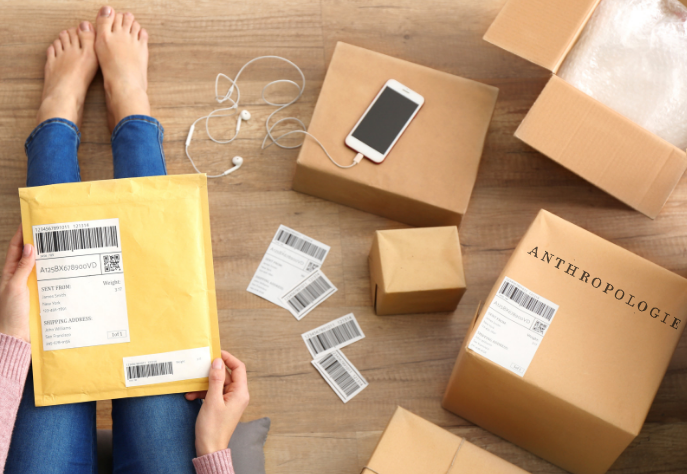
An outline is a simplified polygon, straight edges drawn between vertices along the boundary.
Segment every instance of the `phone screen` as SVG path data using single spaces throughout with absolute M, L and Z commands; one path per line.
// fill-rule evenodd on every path
M 417 109 L 419 105 L 389 87 L 386 87 L 353 132 L 352 136 L 380 153 L 384 155 Z

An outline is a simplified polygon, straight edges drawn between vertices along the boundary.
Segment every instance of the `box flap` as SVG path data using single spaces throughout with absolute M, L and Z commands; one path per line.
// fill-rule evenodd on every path
M 599 1 L 595 0 L 508 0 L 484 36 L 485 40 L 551 71 L 555 72 L 574 43 Z
M 652 218 L 657 216 L 687 167 L 687 157 L 683 151 L 648 131 L 554 75 L 517 130 L 515 136 L 568 169 L 635 209 Z
M 524 471 L 428 421 L 398 406 L 366 467 L 362 469 L 362 474 L 418 474 L 457 474 L 467 472 L 486 472 L 494 474 L 526 474 Z
M 461 215 L 465 213 L 474 185 L 488 127 L 493 113 L 498 89 L 487 85 L 343 43 L 337 43 L 308 131 L 322 142 L 333 158 L 343 165 L 350 165 L 356 153 L 345 145 L 344 140 L 380 90 L 389 79 L 395 79 L 424 96 L 424 104 L 382 164 L 375 164 L 366 159 L 352 169 L 340 169 L 333 165 L 314 140 L 305 139 L 298 158 L 297 178 L 304 169 L 317 170 L 321 175 L 319 181 L 335 189 L 325 194 L 347 197 L 346 203 L 360 209 L 370 209 L 387 216 L 400 214 L 399 208 L 407 203 L 421 202 L 437 209 L 448 210 Z M 376 203 L 366 202 L 369 197 L 380 199 L 380 193 L 372 193 L 368 190 L 380 190 L 389 209 L 379 209 Z M 313 188 L 294 182 L 294 189 Z M 386 194 L 398 197 L 396 201 L 387 199 Z

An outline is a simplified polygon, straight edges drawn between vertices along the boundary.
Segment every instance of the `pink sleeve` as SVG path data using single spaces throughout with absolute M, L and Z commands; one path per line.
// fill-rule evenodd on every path
M 226 449 L 221 451 L 216 452 L 193 459 L 193 463 L 197 474 L 234 474 L 230 449 Z
M 12 433 L 31 359 L 30 344 L 17 338 L 0 333 L 0 472 L 4 471 Z

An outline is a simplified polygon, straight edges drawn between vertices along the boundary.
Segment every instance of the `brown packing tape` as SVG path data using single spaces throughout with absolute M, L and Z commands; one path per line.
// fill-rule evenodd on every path
M 461 438 L 461 441 L 452 458 L 447 470 L 445 474 L 451 474 L 451 471 L 454 465 L 459 452 L 463 446 L 465 442 L 465 438 Z M 388 473 L 379 472 L 368 466 L 362 468 L 361 474 L 362 474 L 367 470 L 372 472 L 374 474 L 386 474 Z M 430 472 L 425 474 L 431 474 Z

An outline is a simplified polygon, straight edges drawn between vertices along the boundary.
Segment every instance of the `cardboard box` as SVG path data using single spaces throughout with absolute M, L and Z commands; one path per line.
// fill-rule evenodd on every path
M 525 474 L 526 472 L 494 455 L 402 408 L 398 407 L 383 434 L 373 454 L 361 474 L 492 474 Z
M 425 103 L 382 164 L 377 165 L 366 159 L 351 169 L 341 169 L 333 165 L 313 139 L 306 138 L 300 152 L 293 184 L 295 190 L 415 226 L 458 225 L 466 211 L 475 181 L 487 131 L 494 108 L 498 89 L 466 79 L 339 42 L 332 58 L 308 131 L 320 140 L 335 160 L 343 165 L 351 164 L 356 153 L 343 142 L 387 80 L 394 79 L 424 96 Z
M 635 209 L 652 218 L 657 216 L 687 167 L 687 156 L 685 152 L 643 128 L 559 78 L 556 74 L 600 0 L 508 0 L 485 35 L 483 39 L 551 71 L 553 75 L 517 130 L 515 136 L 568 169 Z
M 687 320 L 687 280 L 562 219 L 542 209 L 516 248 L 469 330 L 459 354 L 443 400 L 445 408 L 569 471 L 578 474 L 604 474 L 640 431 Z
M 373 306 L 377 315 L 382 315 L 450 311 L 455 310 L 466 288 L 458 231 L 456 226 L 376 231 L 369 257 L 371 292 Z

